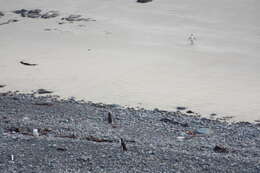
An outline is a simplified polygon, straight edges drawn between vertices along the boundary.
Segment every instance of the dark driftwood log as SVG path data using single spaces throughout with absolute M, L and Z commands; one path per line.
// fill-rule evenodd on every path
M 20 61 L 21 64 L 28 66 L 36 66 L 38 64 L 25 63 L 27 62 Z
M 144 3 L 151 2 L 153 0 L 137 0 L 138 3 Z

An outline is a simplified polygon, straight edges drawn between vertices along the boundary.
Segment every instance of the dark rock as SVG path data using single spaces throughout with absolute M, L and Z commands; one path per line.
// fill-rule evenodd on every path
M 228 153 L 229 152 L 228 149 L 222 146 L 218 145 L 216 145 L 213 150 L 215 151 L 213 152 L 222 153 Z
M 40 9 L 36 9 L 32 10 L 20 9 L 22 10 L 15 10 L 14 12 L 15 14 L 19 14 L 23 17 L 35 18 L 39 18 L 41 16 L 40 12 L 41 14 L 41 10 Z
M 17 14 L 24 14 L 28 12 L 28 10 L 24 9 L 20 9 L 22 10 L 15 10 L 14 13 Z
M 0 88 L 2 88 L 6 86 L 7 85 L 0 85 Z
M 0 11 L 0 17 L 4 16 L 4 13 Z
M 182 110 L 186 110 L 188 108 L 179 106 L 178 108 L 177 106 L 177 110 L 180 110 L 178 111 Z
M 138 3 L 143 3 L 152 2 L 152 0 L 137 0 Z
M 185 112 L 187 113 L 195 113 L 193 111 L 189 110 L 187 111 Z
M 67 151 L 67 149 L 66 148 L 62 148 L 60 147 L 55 150 L 60 151 Z
M 41 13 L 40 15 L 41 11 L 40 9 L 34 9 L 36 10 L 32 10 L 28 11 L 27 16 L 27 17 L 32 18 L 37 18 L 41 17 Z
M 48 90 L 42 89 L 38 89 L 37 92 L 39 94 L 49 94 L 54 92 Z

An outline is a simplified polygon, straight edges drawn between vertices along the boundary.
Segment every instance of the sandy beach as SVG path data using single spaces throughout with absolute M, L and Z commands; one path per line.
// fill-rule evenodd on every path
M 172 0 L 155 1 L 142 4 L 127 0 L 96 1 L 88 0 L 73 2 L 67 0 L 55 1 L 11 0 L 13 1 L 0 0 L 0 10 L 5 14 L 0 19 L 1 24 L 13 19 L 18 21 L 0 26 L 0 74 L 0 84 L 7 86 L 0 91 L 19 91 L 27 93 L 42 88 L 53 90 L 56 94 L 66 97 L 74 97 L 90 101 L 124 105 L 133 107 L 137 106 L 152 109 L 156 107 L 167 110 L 176 110 L 176 106 L 184 106 L 207 117 L 212 113 L 216 113 L 220 116 L 234 116 L 234 120 L 245 121 L 253 121 L 259 119 L 260 103 L 259 48 L 259 1 L 255 0 L 246 1 L 242 0 L 235 1 L 225 0 L 210 2 L 202 0 L 196 1 L 186 0 L 182 1 Z M 54 10 L 58 12 L 59 16 L 50 19 L 23 17 L 12 12 L 21 9 L 41 9 L 43 13 Z M 91 20 L 70 22 L 62 19 L 72 15 L 80 15 Z M 188 37 L 192 32 L 197 38 L 194 45 L 189 44 Z M 33 68 L 22 66 L 19 61 L 39 64 Z

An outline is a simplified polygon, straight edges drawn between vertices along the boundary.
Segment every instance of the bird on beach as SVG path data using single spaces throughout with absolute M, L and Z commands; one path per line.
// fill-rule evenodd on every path
M 197 40 L 195 36 L 193 35 L 195 34 L 190 34 L 190 36 L 188 38 L 189 42 L 190 40 L 190 45 L 194 45 L 194 41 Z
M 123 150 L 123 151 L 127 151 L 127 148 L 125 143 L 123 139 L 121 138 L 120 137 L 121 146 Z

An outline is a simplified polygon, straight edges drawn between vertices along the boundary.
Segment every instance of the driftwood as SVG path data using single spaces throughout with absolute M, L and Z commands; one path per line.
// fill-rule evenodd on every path
M 22 64 L 28 66 L 36 66 L 38 64 L 33 64 L 21 61 L 19 62 Z

